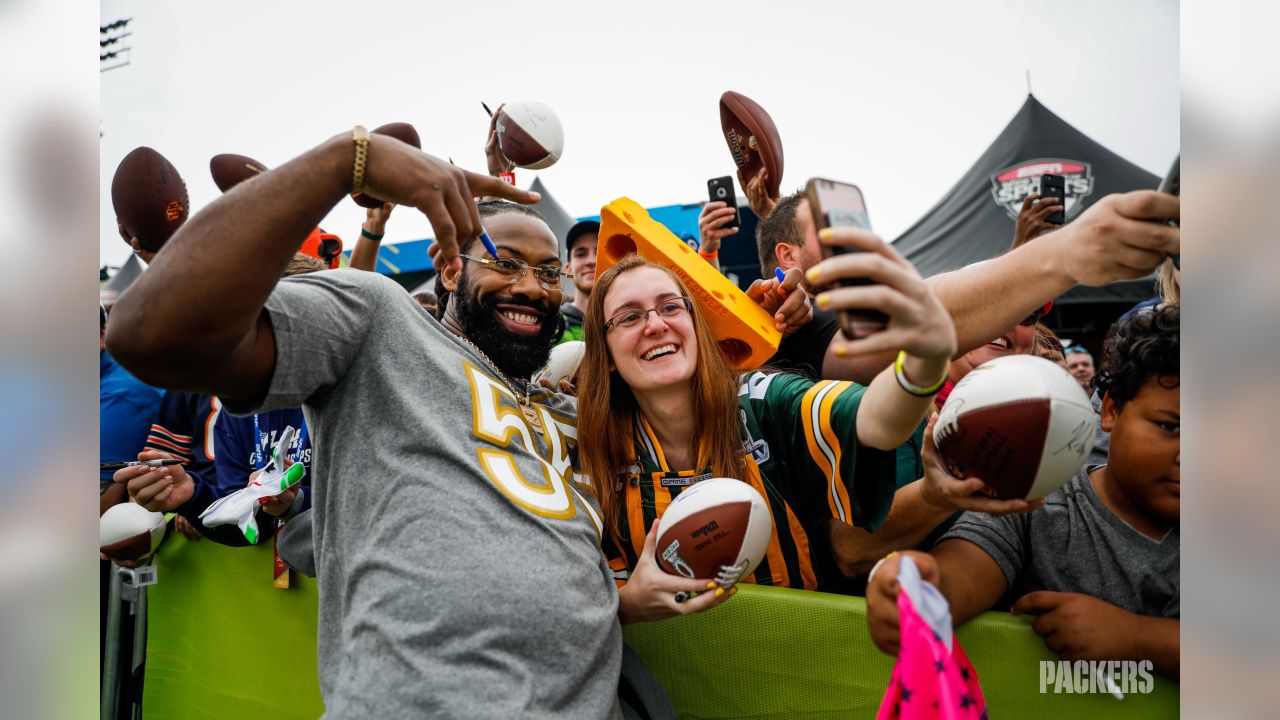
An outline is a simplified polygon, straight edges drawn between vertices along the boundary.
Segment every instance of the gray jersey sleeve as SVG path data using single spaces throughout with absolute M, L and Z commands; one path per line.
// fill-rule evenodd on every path
M 406 293 L 396 282 L 375 273 L 345 269 L 315 273 L 282 280 L 273 291 L 265 305 L 275 338 L 276 356 L 273 375 L 267 395 L 258 403 L 233 403 L 227 407 L 234 415 L 300 406 L 307 402 L 316 404 L 322 394 L 343 378 L 378 318 L 380 308 L 393 293 Z
M 1015 587 L 1018 579 L 1029 558 L 1030 550 L 1028 540 L 1028 514 L 1014 514 L 998 517 L 976 512 L 965 512 L 939 542 L 957 538 L 972 542 L 992 557 L 1004 573 L 1008 588 Z

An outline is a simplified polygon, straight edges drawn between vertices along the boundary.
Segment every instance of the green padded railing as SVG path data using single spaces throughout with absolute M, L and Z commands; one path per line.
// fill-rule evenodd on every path
M 874 718 L 891 674 L 893 659 L 877 651 L 867 631 L 865 602 L 862 598 L 744 584 L 733 600 L 708 613 L 625 627 L 625 641 L 643 658 L 684 720 L 745 719 L 814 720 L 821 718 Z M 1178 714 L 1178 684 L 1158 675 L 1151 694 L 1127 695 L 1122 702 L 1109 695 L 1040 694 L 1040 660 L 1057 660 L 1030 628 L 1031 620 L 1004 613 L 986 613 L 958 630 L 959 639 L 979 675 L 991 719 L 1122 718 L 1128 720 L 1177 718 Z
M 273 588 L 273 554 L 270 546 L 227 547 L 205 540 L 194 542 L 171 535 L 157 553 L 158 584 L 148 587 L 148 624 L 143 716 L 148 719 L 199 720 L 297 720 L 318 718 L 324 710 L 318 687 L 316 648 L 317 592 L 314 580 L 293 573 L 293 588 Z
M 316 677 L 316 589 L 314 581 L 293 574 L 294 587 L 285 591 L 272 587 L 272 554 L 269 547 L 232 548 L 173 537 L 157 553 L 159 583 L 148 588 L 148 643 L 143 717 L 150 719 L 200 720 L 316 718 L 323 712 Z M 624 635 L 664 687 L 682 719 L 732 718 L 795 720 L 874 717 L 889 678 L 891 659 L 876 651 L 867 634 L 862 598 L 744 585 L 731 602 L 701 615 L 627 627 Z M 1055 718 L 1169 718 L 1178 716 L 1178 684 L 1157 676 L 1154 692 L 1118 701 L 1108 695 L 1040 695 L 1039 661 L 1056 659 L 1031 631 L 1026 619 L 990 612 L 964 627 L 958 634 L 979 674 L 992 719 Z

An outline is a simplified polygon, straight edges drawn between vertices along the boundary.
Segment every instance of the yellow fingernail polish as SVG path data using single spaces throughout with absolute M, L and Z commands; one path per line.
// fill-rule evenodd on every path
M 713 582 L 709 582 L 705 588 L 709 590 L 714 589 L 717 587 L 717 583 Z
M 724 592 L 724 588 L 717 588 L 715 591 L 714 596 L 718 598 L 719 597 L 723 596 Z
M 820 275 L 819 271 L 815 268 L 812 268 L 805 272 L 805 277 L 811 282 L 816 282 Z
M 828 239 L 834 236 L 834 232 L 832 228 L 824 228 L 819 230 L 818 234 L 821 239 Z
M 835 349 L 835 354 L 839 357 L 845 357 L 847 354 L 847 350 L 846 346 L 842 345 L 838 345 Z
M 815 300 L 816 303 L 819 308 L 826 308 L 830 301 L 829 295 L 824 293 L 817 296 Z
M 738 590 L 738 586 L 733 586 L 735 587 L 731 588 L 729 593 L 730 597 L 731 597 L 736 594 Z

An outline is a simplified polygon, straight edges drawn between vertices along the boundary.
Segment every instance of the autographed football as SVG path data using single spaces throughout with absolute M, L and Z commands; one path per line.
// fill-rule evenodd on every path
M 421 150 L 421 142 L 419 134 L 411 124 L 402 122 L 395 122 L 386 124 L 374 129 L 370 133 L 390 136 Z M 359 205 L 369 209 L 381 207 L 385 202 L 362 193 L 352 193 L 352 199 Z
M 496 128 L 499 148 L 505 157 L 519 167 L 530 169 L 543 169 L 555 164 L 563 155 L 564 135 L 561 121 L 553 110 L 543 103 L 532 101 L 518 101 L 505 104 L 498 113 Z
M 972 370 L 955 386 L 941 410 L 934 431 L 934 442 L 947 469 L 958 478 L 978 477 L 1001 499 L 1038 499 L 1059 488 L 1079 471 L 1093 444 L 1098 418 L 1087 395 L 1069 373 L 1053 362 L 1033 355 L 1012 355 L 991 360 Z
M 731 478 L 712 478 L 698 482 L 682 492 L 672 501 L 659 521 L 656 552 L 657 562 L 665 572 L 693 579 L 716 579 L 728 586 L 751 574 L 765 555 L 772 532 L 771 517 L 763 497 L 747 483 Z
M 186 186 L 175 167 L 157 151 L 148 147 L 139 147 L 130 152 L 119 164 L 114 175 L 111 189 L 112 203 L 125 240 L 135 236 L 143 248 L 156 253 L 187 218 L 190 210 Z
M 553 389 L 558 389 L 560 380 L 567 380 L 572 381 L 585 354 L 585 343 L 581 341 L 567 341 L 553 347 L 547 365 L 539 375 L 537 379 L 546 379 L 551 385 Z
M 149 511 L 135 503 L 127 502 L 111 506 L 100 518 L 100 551 L 112 559 L 125 560 L 136 560 L 149 554 L 157 548 L 165 533 L 165 521 L 162 513 Z
M 744 95 L 733 91 L 727 91 L 721 96 L 719 105 L 722 131 L 738 171 L 738 177 L 744 192 L 749 180 L 757 174 L 762 167 L 767 169 L 766 187 L 771 198 L 780 198 L 780 186 L 784 169 L 782 143 L 777 129 L 771 116 L 757 103 Z

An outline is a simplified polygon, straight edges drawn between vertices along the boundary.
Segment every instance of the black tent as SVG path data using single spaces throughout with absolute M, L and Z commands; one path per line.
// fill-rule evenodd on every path
M 893 243 L 926 277 L 1003 254 L 1012 242 L 1016 215 L 1026 194 L 1038 191 L 1040 174 L 1050 173 L 1066 177 L 1066 213 L 1068 223 L 1099 198 L 1111 193 L 1157 188 L 1160 179 L 1097 143 L 1029 96 L 1013 119 L 955 186 L 922 218 Z M 1133 304 L 1154 295 L 1150 278 L 1095 288 L 1078 286 L 1055 301 L 1058 311 L 1051 319 L 1051 326 L 1078 336 L 1102 332 L 1118 314 Z

